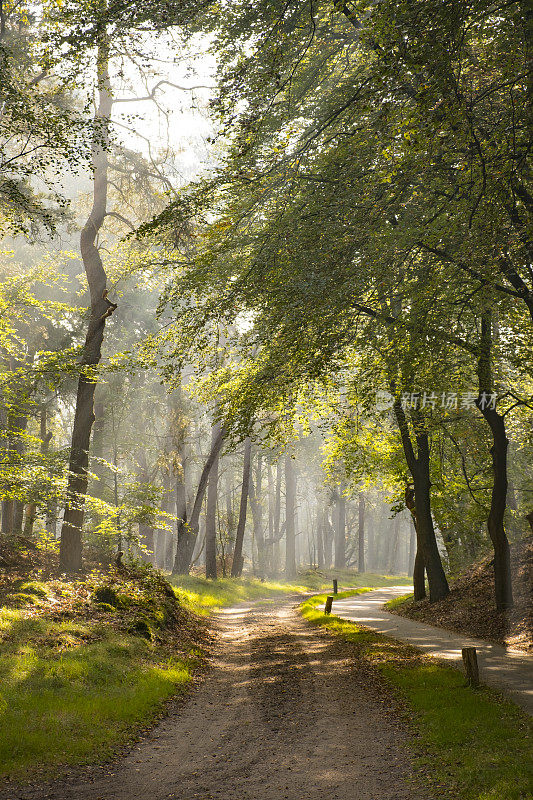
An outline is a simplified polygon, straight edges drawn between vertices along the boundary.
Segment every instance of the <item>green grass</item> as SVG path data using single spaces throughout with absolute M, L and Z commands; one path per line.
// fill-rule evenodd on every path
M 407 594 L 394 598 L 385 603 L 384 606 L 387 609 L 392 610 L 396 608 L 400 607 L 413 600 L 414 596 L 412 592 Z
M 474 690 L 466 686 L 462 672 L 422 656 L 413 648 L 389 639 L 332 615 L 324 616 L 323 609 L 326 595 L 319 595 L 305 601 L 301 606 L 302 615 L 311 623 L 323 626 L 353 644 L 355 652 L 373 664 L 406 707 L 406 717 L 413 729 L 413 747 L 418 775 L 426 790 L 436 791 L 438 797 L 459 800 L 527 800 L 533 796 L 533 734 L 531 719 L 516 706 L 488 688 Z
M 185 689 L 190 684 L 193 669 L 198 662 L 198 651 L 185 647 L 178 657 L 170 648 L 89 619 L 58 621 L 45 616 L 28 616 L 23 609 L 0 607 L 0 777 L 28 778 L 38 768 L 48 772 L 55 766 L 105 759 L 116 745 L 127 740 L 156 715 L 167 698 Z
M 214 580 L 191 576 L 181 576 L 169 578 L 176 589 L 177 595 L 197 613 L 205 614 L 222 607 L 229 606 L 245 601 L 253 601 L 285 595 L 289 593 L 305 593 L 332 588 L 332 578 L 337 578 L 340 586 L 345 585 L 353 587 L 376 587 L 380 586 L 410 584 L 409 579 L 396 576 L 386 576 L 369 573 L 359 574 L 349 571 L 337 571 L 319 572 L 310 570 L 302 573 L 294 581 L 269 580 L 261 581 L 255 578 L 247 577 L 237 579 L 229 578 L 221 578 Z

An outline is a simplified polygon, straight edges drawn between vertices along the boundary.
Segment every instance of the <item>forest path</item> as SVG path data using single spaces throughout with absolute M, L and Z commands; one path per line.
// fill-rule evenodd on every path
M 333 613 L 344 619 L 357 622 L 386 636 L 400 640 L 418 648 L 428 655 L 445 660 L 454 666 L 462 668 L 461 648 L 468 646 L 477 647 L 480 672 L 480 680 L 484 683 L 506 693 L 529 714 L 533 715 L 533 656 L 515 650 L 432 626 L 390 613 L 383 608 L 384 603 L 396 597 L 406 594 L 406 586 L 384 588 L 342 600 L 334 601 Z
M 213 665 L 201 686 L 121 759 L 105 766 L 73 771 L 51 785 L 5 789 L 0 796 L 16 800 L 220 800 L 368 800 L 417 800 L 417 794 L 407 780 L 410 768 L 406 729 L 396 718 L 390 699 L 373 674 L 354 660 L 353 650 L 339 639 L 311 627 L 299 616 L 293 602 L 284 599 L 251 607 L 227 609 L 217 614 L 218 635 Z

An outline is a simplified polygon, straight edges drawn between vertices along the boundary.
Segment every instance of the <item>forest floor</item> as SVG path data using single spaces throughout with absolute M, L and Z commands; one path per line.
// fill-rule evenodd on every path
M 511 550 L 513 574 L 514 606 L 509 611 L 497 612 L 494 597 L 493 559 L 490 555 L 472 567 L 451 584 L 451 591 L 446 599 L 431 604 L 428 599 L 414 603 L 410 594 L 404 602 L 393 601 L 387 606 L 387 610 L 420 622 L 440 627 L 533 654 L 533 537 L 529 537 L 512 545 Z
M 355 657 L 351 644 L 310 628 L 286 598 L 244 607 L 228 608 L 215 616 L 216 638 L 212 666 L 202 684 L 187 701 L 181 703 L 123 757 L 104 766 L 76 768 L 48 785 L 4 786 L 0 793 L 1 800 L 164 800 L 258 800 L 317 800 L 326 796 L 332 800 L 431 800 L 427 791 L 419 792 L 409 779 L 412 772 L 408 726 L 401 719 L 394 696 L 374 669 Z

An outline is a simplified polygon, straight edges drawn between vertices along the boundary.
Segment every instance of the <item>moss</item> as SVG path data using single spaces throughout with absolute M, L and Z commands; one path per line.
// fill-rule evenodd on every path
M 20 578 L 13 583 L 13 588 L 17 593 L 21 593 L 27 595 L 32 595 L 43 598 L 47 596 L 48 594 L 46 587 L 41 583 L 36 581 L 28 581 Z
M 152 641 L 154 634 L 149 620 L 145 617 L 138 617 L 132 624 L 129 629 L 129 632 L 135 635 L 140 636 L 148 640 Z
M 22 592 L 18 592 L 10 596 L 10 603 L 16 607 L 21 607 L 29 605 L 38 605 L 38 601 L 34 595 Z
M 110 613 L 116 613 L 116 607 L 107 603 L 103 602 L 97 602 L 96 604 L 95 602 L 95 607 L 102 611 L 104 611 Z
M 120 608 L 125 605 L 123 596 L 114 588 L 110 586 L 100 586 L 95 589 L 92 596 L 93 600 L 97 603 L 109 605 L 115 608 Z

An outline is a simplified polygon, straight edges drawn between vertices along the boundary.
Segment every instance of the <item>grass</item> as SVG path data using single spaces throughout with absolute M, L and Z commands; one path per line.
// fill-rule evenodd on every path
M 347 585 L 353 587 L 375 587 L 391 585 L 411 584 L 408 578 L 394 576 L 386 576 L 369 573 L 360 574 L 349 571 L 333 571 L 321 572 L 310 570 L 300 574 L 297 579 L 290 581 L 267 580 L 263 581 L 250 577 L 236 579 L 228 578 L 221 578 L 215 581 L 193 576 L 178 576 L 170 579 L 179 598 L 196 612 L 204 615 L 218 608 L 233 605 L 240 602 L 272 598 L 289 593 L 298 593 L 303 594 L 332 588 L 332 578 L 337 578 L 339 585 Z
M 132 737 L 139 729 L 156 716 L 168 697 L 186 689 L 202 656 L 186 632 L 180 647 L 179 628 L 159 628 L 153 638 L 124 629 L 131 623 L 117 614 L 100 612 L 93 600 L 89 599 L 88 604 L 67 619 L 44 613 L 30 604 L 26 607 L 0 608 L 0 776 L 23 780 L 38 771 L 48 774 L 56 766 L 104 759 L 112 754 L 114 748 Z M 137 594 L 128 613 L 133 618 L 149 604 L 154 611 L 153 623 L 156 627 L 160 597 L 154 594 L 150 598 L 145 586 L 132 588 Z
M 392 599 L 385 603 L 384 606 L 386 609 L 393 610 L 406 604 L 413 600 L 413 593 L 409 593 Z
M 370 662 L 380 673 L 406 709 L 406 717 L 412 727 L 416 770 L 427 791 L 437 792 L 438 798 L 453 798 L 463 800 L 526 800 L 531 797 L 533 788 L 532 735 L 532 720 L 516 706 L 488 688 L 474 690 L 466 686 L 463 675 L 457 670 L 421 655 L 415 649 L 333 616 L 325 616 L 322 609 L 326 595 L 319 595 L 305 601 L 301 606 L 302 615 L 311 623 L 325 627 L 354 645 L 354 653 Z

